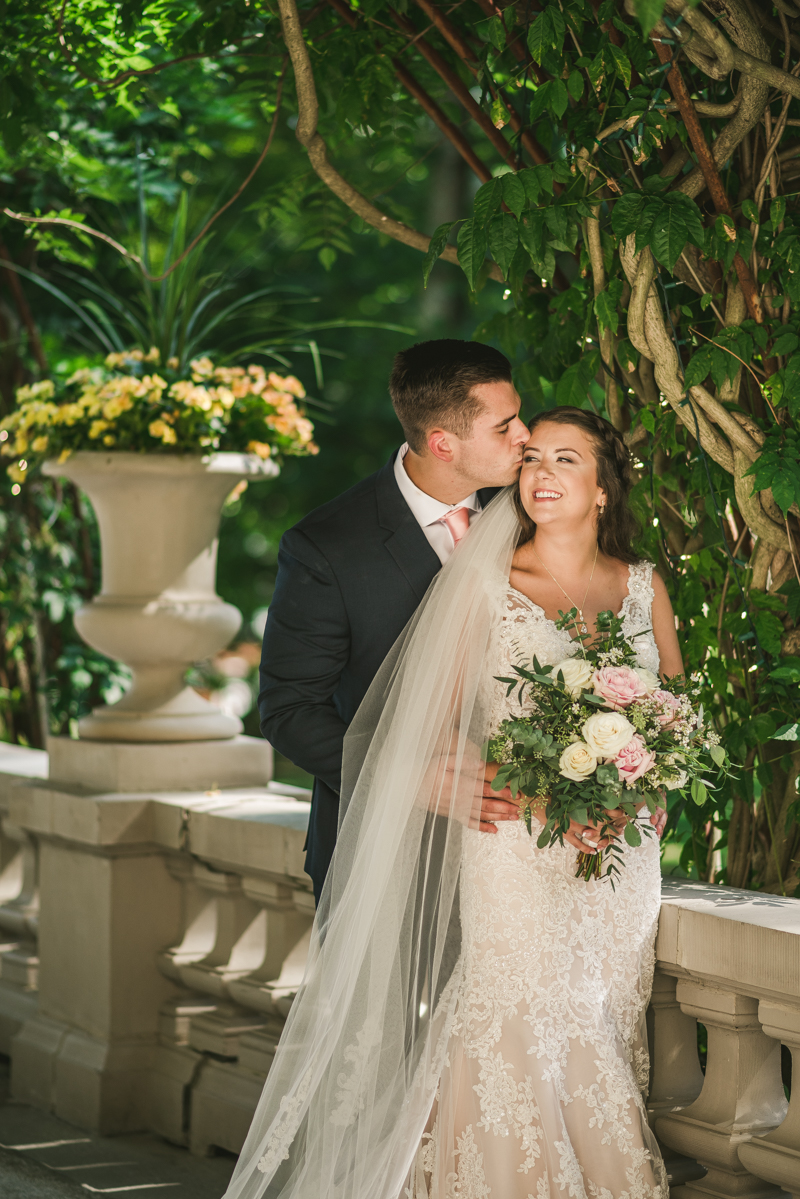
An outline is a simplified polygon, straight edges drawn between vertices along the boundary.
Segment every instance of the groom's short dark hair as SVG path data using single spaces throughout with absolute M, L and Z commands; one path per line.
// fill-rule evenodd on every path
M 481 401 L 472 394 L 474 386 L 501 381 L 511 382 L 512 376 L 510 362 L 500 351 L 478 342 L 470 342 L 454 339 L 439 339 L 420 343 L 398 353 L 395 359 L 389 385 L 392 402 L 410 448 L 416 453 L 424 452 L 427 432 L 438 426 L 463 439 L 469 438 L 475 418 L 482 409 Z

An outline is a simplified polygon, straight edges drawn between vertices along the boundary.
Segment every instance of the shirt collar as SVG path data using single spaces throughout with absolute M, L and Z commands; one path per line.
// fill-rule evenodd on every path
M 476 491 L 458 503 L 449 505 L 437 500 L 420 489 L 410 478 L 405 468 L 404 459 L 409 449 L 408 443 L 404 443 L 398 452 L 395 462 L 395 477 L 402 494 L 420 524 L 424 527 L 435 523 L 457 508 L 465 507 L 474 512 L 481 512 L 481 504 Z

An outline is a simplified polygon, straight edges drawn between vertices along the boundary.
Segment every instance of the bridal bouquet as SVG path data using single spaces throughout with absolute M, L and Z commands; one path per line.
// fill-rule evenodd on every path
M 31 468 L 46 458 L 65 458 L 77 450 L 105 450 L 154 453 L 207 454 L 220 450 L 253 453 L 264 459 L 315 454 L 314 429 L 299 403 L 305 395 L 301 382 L 292 376 L 283 377 L 256 364 L 243 367 L 216 366 L 208 357 L 194 359 L 184 371 L 177 358 L 161 363 L 158 349 L 146 353 L 138 349 L 108 355 L 102 367 L 81 369 L 64 382 L 45 380 L 17 389 L 17 408 L 0 423 L 0 454 L 16 460 L 6 469 L 15 484 L 22 484 Z
M 694 802 L 703 803 L 712 784 L 705 775 L 728 769 L 728 759 L 716 733 L 704 725 L 698 676 L 671 679 L 665 688 L 653 673 L 636 665 L 636 646 L 622 634 L 622 620 L 609 612 L 600 613 L 594 641 L 580 631 L 575 608 L 562 616 L 557 626 L 573 633 L 582 652 L 553 666 L 541 666 L 534 656 L 531 666 L 515 665 L 516 678 L 499 678 L 508 685 L 508 697 L 517 689 L 524 715 L 506 719 L 484 747 L 484 758 L 500 766 L 491 787 L 497 792 L 508 786 L 520 804 L 520 814 L 530 834 L 533 809 L 542 809 L 546 821 L 537 842 L 540 849 L 562 843 L 571 821 L 596 825 L 601 837 L 611 837 L 607 851 L 579 854 L 576 877 L 600 877 L 605 859 L 610 880 L 623 862 L 620 841 L 620 821 L 624 820 L 622 835 L 630 846 L 641 844 L 641 828 L 652 834 L 651 824 L 636 824 L 637 806 L 643 802 L 651 815 L 660 801 L 660 791 L 690 787 Z

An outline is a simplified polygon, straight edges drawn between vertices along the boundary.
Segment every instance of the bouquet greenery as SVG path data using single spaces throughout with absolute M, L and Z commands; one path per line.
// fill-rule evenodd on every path
M 0 423 L 0 454 L 16 459 L 6 470 L 17 487 L 23 483 L 30 469 L 46 458 L 66 459 L 73 451 L 102 450 L 155 453 L 206 454 L 218 451 L 253 452 L 262 458 L 316 454 L 313 425 L 296 402 L 306 395 L 298 379 L 267 373 L 262 366 L 234 367 L 215 366 L 207 356 L 191 361 L 189 379 L 179 369 L 178 359 L 169 359 L 162 368 L 158 349 L 108 354 L 103 367 L 79 370 L 63 383 L 44 380 L 17 390 L 17 408 Z
M 623 861 L 620 831 L 628 845 L 641 845 L 641 828 L 652 835 L 652 825 L 636 823 L 637 806 L 643 804 L 652 815 L 664 790 L 690 788 L 694 801 L 702 805 L 712 784 L 705 775 L 729 769 L 728 759 L 716 733 L 704 724 L 703 710 L 695 698 L 700 692 L 699 676 L 671 678 L 664 687 L 652 672 L 636 665 L 636 647 L 622 632 L 623 620 L 608 611 L 599 614 L 595 639 L 581 632 L 575 608 L 562 616 L 557 626 L 572 633 L 581 652 L 553 666 L 542 666 L 534 656 L 531 667 L 515 665 L 516 678 L 500 678 L 508 687 L 508 697 L 516 690 L 525 715 L 507 718 L 483 748 L 486 761 L 500 763 L 491 787 L 498 791 L 508 786 L 520 804 L 520 816 L 531 834 L 533 809 L 541 809 L 546 822 L 536 842 L 540 849 L 562 843 L 571 821 L 596 825 L 601 838 L 610 838 L 608 850 L 578 855 L 576 876 L 588 880 L 606 874 L 612 883 Z

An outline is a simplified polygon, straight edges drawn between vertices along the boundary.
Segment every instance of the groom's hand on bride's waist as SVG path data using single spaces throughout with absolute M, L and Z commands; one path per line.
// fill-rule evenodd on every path
M 470 826 L 484 832 L 497 833 L 496 821 L 517 820 L 520 814 L 519 804 L 515 802 L 509 788 L 496 791 L 492 789 L 491 782 L 497 772 L 498 767 L 496 763 L 489 763 L 486 767 L 484 778 L 479 820 L 475 818 L 470 822 Z
M 517 820 L 520 814 L 519 805 L 512 800 L 511 791 L 507 788 L 499 792 L 493 791 L 489 781 L 485 780 L 483 786 L 483 795 L 481 801 L 479 821 L 471 822 L 471 827 L 476 828 L 484 832 L 497 833 L 496 821 Z

